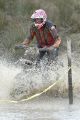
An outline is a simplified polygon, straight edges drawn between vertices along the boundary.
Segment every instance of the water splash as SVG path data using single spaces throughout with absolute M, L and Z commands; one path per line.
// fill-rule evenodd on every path
M 16 66 L 11 65 L 13 64 L 7 63 L 7 62 L 3 60 L 4 61 L 0 60 L 0 99 L 4 99 L 8 98 L 6 99 L 10 98 L 10 91 L 13 86 L 13 85 L 15 82 L 15 76 L 22 70 L 20 68 L 16 68 Z
M 48 93 L 49 95 L 62 96 L 68 96 L 68 90 L 67 92 L 68 87 L 67 72 L 68 74 L 67 60 L 67 56 L 66 54 L 62 54 L 58 59 L 49 65 L 42 64 L 44 63 L 42 61 L 41 66 L 40 68 L 37 68 L 34 66 L 30 68 L 26 66 L 27 67 L 23 67 L 23 68 L 19 66 L 13 65 L 4 61 L 0 60 L 0 99 L 7 99 L 9 98 L 20 99 L 24 98 L 41 91 L 43 90 L 53 83 L 57 81 L 58 81 L 56 86 L 51 89 Z M 77 58 L 76 55 L 78 54 L 73 53 L 72 56 L 72 65 L 73 83 L 74 93 L 77 97 L 77 93 L 79 93 L 80 89 L 79 84 L 80 86 L 80 78 L 79 74 L 80 68 L 80 63 L 79 58 L 80 60 L 79 54 Z
M 54 62 L 48 65 L 46 65 L 46 62 L 42 61 L 40 67 L 38 68 L 34 67 L 36 66 L 31 66 L 33 67 L 28 69 L 28 67 L 27 67 L 20 73 L 16 76 L 16 83 L 14 88 L 13 86 L 13 89 L 11 93 L 11 95 L 15 98 L 19 99 L 22 98 L 20 99 L 27 97 L 25 96 L 30 96 L 37 93 L 38 92 L 42 91 L 50 85 L 57 81 L 60 81 L 61 83 L 63 82 L 63 86 L 64 86 L 64 82 L 62 81 L 67 80 L 65 79 L 67 79 L 67 75 L 66 70 L 67 72 L 66 68 L 67 70 L 67 63 L 66 65 L 64 61 L 63 61 L 64 59 L 61 60 L 59 57 L 56 61 L 52 61 Z M 61 89 L 59 88 L 60 89 L 59 91 L 59 93 L 62 88 L 62 85 L 60 85 Z M 68 83 L 65 81 L 65 85 Z M 64 55 L 65 59 L 67 58 Z M 56 95 L 56 90 L 55 93 Z M 64 71 L 64 75 L 63 73 Z

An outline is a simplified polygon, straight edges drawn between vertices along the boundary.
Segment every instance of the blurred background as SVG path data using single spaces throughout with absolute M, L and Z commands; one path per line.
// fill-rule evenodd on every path
M 80 0 L 0 0 L 0 56 L 4 56 L 7 58 L 14 58 L 16 55 L 14 48 L 15 44 L 17 44 L 21 42 L 27 37 L 29 33 L 29 29 L 30 27 L 31 21 L 30 17 L 35 10 L 40 8 L 45 10 L 48 16 L 49 21 L 50 20 L 57 25 L 58 30 L 62 38 L 62 47 L 66 48 L 66 40 L 65 36 L 67 35 L 71 35 L 70 36 L 74 43 L 73 48 L 77 48 L 77 50 L 79 46 L 80 48 L 80 33 L 79 35 L 80 29 Z M 67 34 L 66 33 L 67 30 Z M 76 46 L 75 44 L 76 42 Z

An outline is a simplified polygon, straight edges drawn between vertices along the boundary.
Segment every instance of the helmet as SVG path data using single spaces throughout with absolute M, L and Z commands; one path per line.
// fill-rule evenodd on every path
M 31 18 L 34 22 L 35 26 L 39 29 L 44 25 L 47 19 L 47 15 L 45 11 L 43 9 L 39 9 L 37 10 L 32 14 Z

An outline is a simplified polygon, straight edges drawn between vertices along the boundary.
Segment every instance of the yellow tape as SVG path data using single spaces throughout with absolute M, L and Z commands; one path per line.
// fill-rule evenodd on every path
M 25 101 L 27 101 L 39 96 L 44 93 L 51 89 L 52 87 L 56 85 L 57 81 L 51 85 L 43 91 L 39 93 L 34 94 L 34 95 L 29 97 L 26 99 L 21 100 L 20 102 Z
M 11 100 L 5 99 L 3 100 L 4 99 L 0 100 L 0 103 L 17 103 L 19 102 L 15 100 Z
M 37 93 L 25 99 L 19 100 L 20 101 L 10 100 L 5 100 L 7 99 L 3 100 L 0 100 L 1 104 L 2 102 L 5 103 L 3 102 L 8 103 L 17 103 L 21 102 L 28 101 L 41 95 L 49 90 L 54 86 L 55 86 L 58 81 L 57 81 L 51 85 L 43 91 L 39 93 Z

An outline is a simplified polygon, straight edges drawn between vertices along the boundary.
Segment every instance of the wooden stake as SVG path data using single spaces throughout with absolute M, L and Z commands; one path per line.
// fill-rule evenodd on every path
M 72 80 L 72 73 L 71 60 L 71 42 L 70 38 L 67 37 L 67 50 L 68 64 L 68 90 L 69 100 L 69 104 L 73 104 L 73 93 Z

